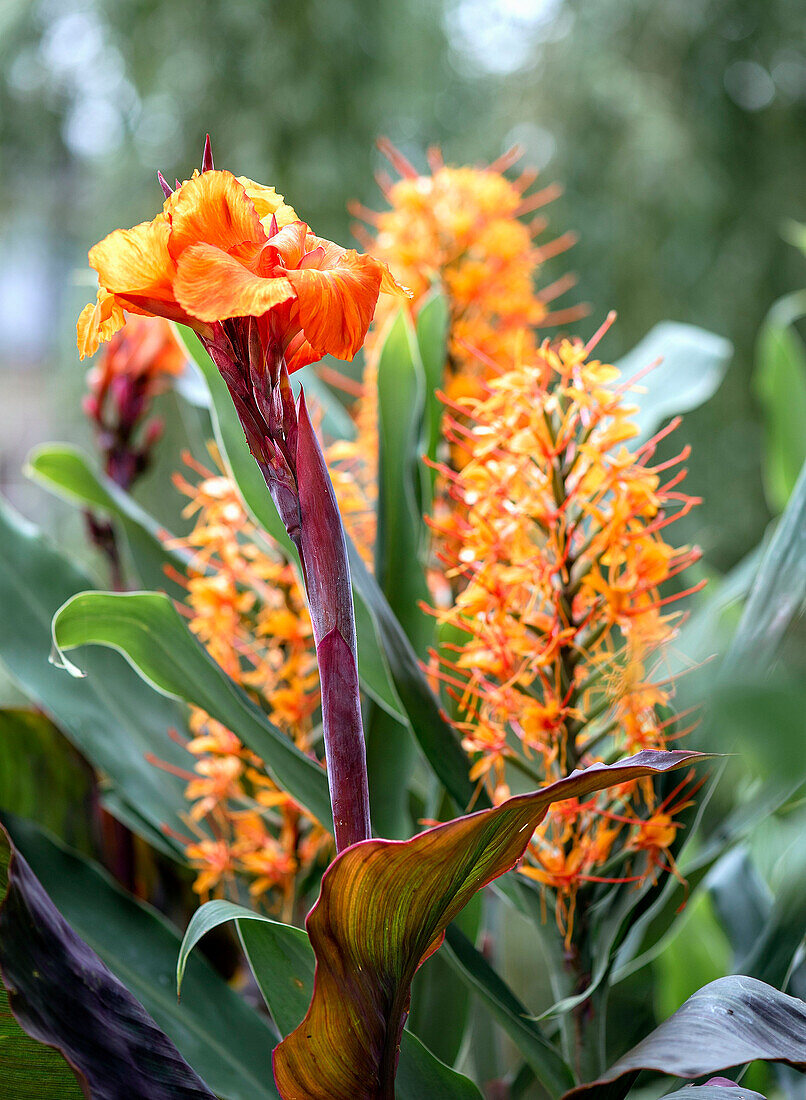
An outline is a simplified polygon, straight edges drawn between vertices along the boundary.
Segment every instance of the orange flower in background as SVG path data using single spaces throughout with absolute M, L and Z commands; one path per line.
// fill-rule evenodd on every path
M 486 784 L 496 801 L 507 795 L 513 766 L 541 785 L 606 756 L 609 761 L 647 748 L 660 748 L 683 734 L 671 710 L 675 685 L 663 672 L 663 653 L 675 635 L 681 614 L 673 605 L 684 593 L 662 588 L 700 556 L 695 548 L 672 546 L 663 539 L 668 526 L 697 502 L 678 490 L 686 471 L 668 472 L 687 457 L 687 448 L 673 461 L 652 465 L 657 439 L 630 447 L 638 432 L 631 422 L 630 381 L 621 381 L 618 370 L 589 356 L 606 325 L 588 346 L 577 340 L 547 341 L 529 358 L 483 383 L 482 394 L 448 402 L 445 437 L 465 455 L 459 471 L 441 466 L 452 506 L 432 522 L 454 595 L 451 606 L 433 612 L 457 640 L 432 656 L 436 674 L 453 700 L 455 723 L 472 762 L 471 775 Z M 584 881 L 612 881 L 603 869 L 616 861 L 621 881 L 635 881 L 675 867 L 668 851 L 680 826 L 673 815 L 690 804 L 688 796 L 658 805 L 652 783 L 640 783 L 608 791 L 584 804 L 565 804 L 550 811 L 530 846 L 523 873 L 558 892 L 558 921 L 570 937 L 578 889 Z
M 81 358 L 92 354 L 123 325 L 124 311 L 165 318 L 187 324 L 208 340 L 214 337 L 213 323 L 244 317 L 260 318 L 263 343 L 276 342 L 283 352 L 290 372 L 327 354 L 351 359 L 363 342 L 381 290 L 394 293 L 402 292 L 382 262 L 315 236 L 274 189 L 214 168 L 208 140 L 201 170 L 173 190 L 160 178 L 166 195 L 162 210 L 152 221 L 112 232 L 89 251 L 89 263 L 98 272 L 99 288 L 96 302 L 84 308 L 76 331 Z
M 192 630 L 218 664 L 264 708 L 273 722 L 305 753 L 313 748 L 313 727 L 319 704 L 319 687 L 310 615 L 293 569 L 250 523 L 232 480 L 218 471 L 208 469 L 186 455 L 194 479 L 177 474 L 173 483 L 189 500 L 183 514 L 195 520 L 190 534 L 169 544 L 190 554 L 185 573 L 173 576 L 188 592 L 181 608 Z M 231 888 L 238 878 L 248 881 L 251 896 L 291 917 L 297 878 L 333 844 L 327 832 L 269 779 L 262 762 L 231 731 L 196 708 L 191 715 L 192 738 L 184 745 L 194 758 L 193 775 L 187 773 L 188 825 L 195 833 L 203 822 L 214 835 L 184 838 L 188 859 L 198 872 L 195 889 L 204 896 Z
M 560 194 L 554 185 L 528 194 L 537 174 L 527 169 L 513 180 L 505 175 L 519 156 L 516 149 L 487 167 L 447 166 L 436 149 L 429 152 L 429 173 L 420 173 L 386 140 L 380 147 L 402 179 L 394 182 L 384 176 L 379 180 L 390 209 L 380 213 L 355 205 L 353 211 L 373 232 L 357 224 L 353 232 L 365 248 L 387 262 L 394 275 L 414 292 L 409 308 L 415 316 L 435 286 L 444 292 L 449 307 L 450 319 L 444 387 L 451 397 L 479 395 L 482 380 L 535 350 L 535 329 L 568 321 L 585 313 L 586 306 L 550 313 L 548 304 L 572 287 L 576 279 L 568 275 L 539 290 L 536 284 L 544 262 L 572 246 L 575 237 L 568 233 L 544 244 L 535 243 L 547 223 L 533 213 Z M 355 441 L 337 441 L 328 452 L 336 471 L 334 481 L 347 525 L 368 561 L 373 538 L 378 459 L 377 367 L 378 339 L 397 302 L 382 298 L 366 345 L 367 355 L 360 396 L 354 407 L 358 432 Z

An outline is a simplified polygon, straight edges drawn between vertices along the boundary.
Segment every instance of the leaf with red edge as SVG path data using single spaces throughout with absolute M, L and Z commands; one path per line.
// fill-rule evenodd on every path
M 213 1095 L 141 1005 L 61 916 L 4 829 L 0 829 L 0 969 L 12 1012 L 23 1029 L 35 1039 L 62 1052 L 89 1100 L 117 1100 L 126 1095 L 144 1100 L 214 1100 Z
M 401 1034 L 408 1011 L 411 981 L 418 967 L 440 946 L 446 926 L 478 890 L 516 864 L 551 803 L 590 794 L 609 786 L 685 766 L 704 758 L 695 752 L 644 752 L 613 765 L 597 764 L 535 792 L 511 798 L 499 807 L 462 817 L 428 830 L 407 841 L 368 840 L 341 852 L 323 877 L 320 897 L 305 923 L 317 960 L 314 994 L 304 1022 L 275 1049 L 274 1056 L 275 1081 L 284 1100 L 394 1100 L 394 1082 Z M 555 1095 L 571 1084 L 558 1080 L 551 1083 Z

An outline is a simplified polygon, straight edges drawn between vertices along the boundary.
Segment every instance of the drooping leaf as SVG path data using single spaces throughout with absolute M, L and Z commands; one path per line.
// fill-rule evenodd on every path
M 806 291 L 800 291 L 779 299 L 768 313 L 757 338 L 753 383 L 764 413 L 765 443 L 763 457 L 764 484 L 768 502 L 776 513 L 784 509 L 806 458 L 806 347 L 793 324 L 806 314 Z
M 806 1070 L 806 1003 L 783 993 L 755 979 L 744 976 L 730 976 L 716 980 L 699 990 L 647 1037 L 621 1058 L 598 1080 L 578 1087 L 566 1095 L 577 1100 L 626 1095 L 632 1075 L 645 1069 L 673 1076 L 692 1079 L 758 1060 L 786 1063 L 799 1069 Z
M 0 504 L 0 662 L 25 695 L 54 719 L 70 740 L 111 783 L 116 795 L 149 825 L 147 839 L 176 859 L 181 849 L 161 831 L 163 824 L 180 831 L 185 828 L 180 815 L 187 810 L 183 780 L 148 761 L 152 756 L 176 768 L 187 768 L 192 758 L 170 737 L 170 729 L 187 730 L 186 709 L 152 691 L 117 653 L 99 649 L 81 654 L 87 677 L 75 680 L 50 664 L 52 615 L 73 594 L 91 586 L 91 580 L 5 503 Z
M 591 793 L 609 785 L 678 768 L 696 760 L 698 755 L 681 751 L 670 753 L 645 752 L 614 765 L 596 765 L 532 794 L 517 796 L 497 807 L 449 822 L 403 842 L 366 840 L 339 855 L 323 877 L 320 897 L 305 923 L 317 958 L 316 986 L 305 1021 L 275 1050 L 275 1081 L 286 1100 L 303 1096 L 311 1100 L 392 1100 L 399 1040 L 408 1007 L 410 983 L 417 968 L 441 943 L 445 927 L 479 889 L 517 863 L 551 802 Z
M 176 996 L 175 971 L 181 937 L 177 929 L 155 910 L 123 891 L 101 867 L 59 844 L 45 832 L 18 818 L 7 818 L 5 824 L 15 844 L 66 921 L 146 1009 L 184 1057 L 219 1096 L 231 1100 L 277 1100 L 270 1067 L 270 1051 L 277 1039 L 273 1029 L 199 956 L 192 958 L 187 966 L 181 1002 Z
M 307 934 L 303 931 L 225 901 L 212 901 L 201 907 L 193 916 L 184 937 L 177 967 L 178 981 L 183 980 L 185 966 L 194 947 L 207 932 L 227 921 L 235 920 L 253 972 L 275 1022 L 284 1036 L 293 1030 L 303 1018 L 313 990 L 315 959 Z M 398 1100 L 425 1100 L 432 1097 L 442 1100 L 480 1100 L 480 1092 L 468 1079 L 440 1062 L 414 1035 L 404 1031 L 397 1085 Z
M 349 536 L 347 542 L 353 588 L 359 657 L 359 674 L 362 685 L 373 700 L 412 729 L 425 756 L 434 772 L 461 808 L 470 805 L 476 793 L 475 786 L 468 777 L 467 759 L 453 730 L 444 719 L 410 643 L 373 575 L 369 572 Z M 192 331 L 176 326 L 177 336 L 203 374 L 212 395 L 212 412 L 218 445 L 240 492 L 245 505 L 257 524 L 269 533 L 286 552 L 290 560 L 296 560 L 294 550 L 247 444 L 225 384 Z
M 65 657 L 66 651 L 91 643 L 117 649 L 157 691 L 201 708 L 232 731 L 263 760 L 274 780 L 319 819 L 327 829 L 332 825 L 326 773 L 316 763 L 297 749 L 259 710 L 237 684 L 232 681 L 195 638 L 168 597 L 159 593 L 113 593 L 82 592 L 68 600 L 56 613 L 53 620 L 53 641 L 64 667 L 76 677 L 85 674 Z
M 661 358 L 660 364 L 642 378 L 639 384 L 645 392 L 641 394 L 639 411 L 631 419 L 639 428 L 639 442 L 649 439 L 668 417 L 694 409 L 710 398 L 719 386 L 733 353 L 733 347 L 727 339 L 691 325 L 667 321 L 657 325 L 627 354 L 616 363 L 625 381 Z
M 142 583 L 149 587 L 166 591 L 177 598 L 185 592 L 165 574 L 166 564 L 182 564 L 181 555 L 167 549 L 159 534 L 159 526 L 134 500 L 110 479 L 94 468 L 89 456 L 73 445 L 49 443 L 36 448 L 28 457 L 26 471 L 32 479 L 65 499 L 103 513 L 117 520 L 122 527 Z
M 62 918 L 31 870 L 3 830 L 0 835 L 0 969 L 14 1016 L 31 1037 L 58 1049 L 70 1063 L 91 1100 L 116 1100 L 126 1094 L 149 1100 L 213 1100 L 213 1095 L 135 998 Z
M 766 667 L 790 622 L 800 611 L 806 599 L 806 465 L 804 465 L 790 500 L 764 553 L 740 621 L 721 669 L 722 677 L 739 676 L 750 661 L 756 667 Z
M 193 332 L 180 326 L 175 326 L 176 337 L 200 372 L 210 392 L 213 424 L 219 449 L 237 486 L 245 507 L 257 525 L 269 535 L 290 561 L 298 565 L 298 556 L 274 505 L 262 475 L 250 452 L 226 384 Z M 351 558 L 355 604 L 356 625 L 359 642 L 359 675 L 364 688 L 378 704 L 405 723 L 405 717 L 398 699 L 371 612 L 356 590 L 355 573 Z
M 59 1052 L 29 1036 L 20 1026 L 11 1011 L 6 990 L 0 981 L 0 1071 L 3 1083 L 15 1100 L 79 1100 L 86 1095 L 73 1071 Z

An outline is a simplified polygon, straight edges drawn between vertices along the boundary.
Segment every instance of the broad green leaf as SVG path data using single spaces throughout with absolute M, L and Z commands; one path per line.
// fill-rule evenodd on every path
M 476 992 L 519 1050 L 535 1074 L 555 1095 L 570 1087 L 573 1082 L 568 1068 L 557 1049 L 547 1039 L 526 1008 L 480 953 L 455 925 L 451 924 L 447 927 L 444 953 L 451 966 L 455 967 Z
M 214 1100 L 213 1095 L 144 1008 L 59 913 L 30 868 L 3 830 L 0 834 L 0 969 L 14 1016 L 31 1037 L 58 1049 L 74 1068 L 89 1097 L 139 1096 L 146 1100 Z
M 764 481 L 768 501 L 775 512 L 783 511 L 806 458 L 806 347 L 793 324 L 806 314 L 806 291 L 798 291 L 779 300 L 768 313 L 757 338 L 753 383 L 764 413 L 765 444 L 764 449 Z
M 376 576 L 393 612 L 417 654 L 424 658 L 433 632 L 432 621 L 419 607 L 429 596 L 421 555 L 425 539 L 420 474 L 420 457 L 424 399 L 424 374 L 414 331 L 407 312 L 401 309 L 386 333 L 379 355 L 377 379 L 379 432 L 378 532 L 375 550 Z M 373 818 L 381 835 L 398 839 L 409 835 L 408 786 L 416 758 L 416 745 L 410 730 L 398 728 L 389 716 L 373 707 L 367 725 L 367 758 Z
M 806 465 L 804 465 L 790 500 L 765 551 L 740 621 L 721 669 L 722 678 L 745 675 L 748 667 L 767 667 L 784 633 L 793 619 L 800 611 L 806 599 Z
M 21 816 L 34 818 L 69 843 L 89 851 L 91 840 L 86 811 L 91 795 L 92 780 L 89 770 L 68 741 L 46 716 L 34 710 L 0 709 L 0 809 Z
M 349 536 L 347 540 L 353 587 L 359 655 L 359 673 L 362 685 L 373 700 L 404 723 L 408 722 L 430 766 L 459 806 L 463 808 L 471 803 L 476 793 L 474 784 L 469 780 L 467 759 L 454 732 L 442 716 L 412 647 L 375 579 L 366 567 Z M 269 533 L 287 553 L 290 560 L 296 560 L 295 553 L 248 446 L 224 382 L 192 331 L 177 326 L 177 337 L 200 368 L 211 391 L 213 420 L 220 450 L 238 487 L 245 505 L 257 524 Z
M 699 990 L 647 1037 L 621 1058 L 598 1080 L 572 1090 L 567 1097 L 611 1100 L 626 1095 L 635 1072 L 646 1069 L 688 1079 L 714 1074 L 722 1070 L 759 1060 L 781 1062 L 806 1070 L 806 1003 L 782 993 L 758 980 L 744 976 L 731 976 L 718 979 Z
M 192 918 L 182 943 L 177 969 L 177 980 L 182 981 L 187 960 L 194 947 L 207 932 L 225 922 L 235 920 L 252 969 L 270 1012 L 282 1035 L 288 1034 L 299 1024 L 309 1003 L 314 985 L 315 957 L 305 932 L 225 901 L 212 901 L 201 907 Z M 397 1082 L 397 1100 L 422 1100 L 438 1097 L 442 1100 L 480 1100 L 480 1093 L 473 1083 L 443 1064 L 413 1035 L 404 1031 Z
M 182 567 L 182 557 L 166 549 L 157 524 L 135 501 L 110 479 L 94 468 L 89 456 L 72 445 L 48 443 L 37 448 L 27 458 L 26 473 L 35 481 L 64 498 L 112 517 L 121 523 L 142 584 L 164 590 L 177 597 L 184 595 L 184 591 L 165 574 L 165 566 L 170 563 Z
M 339 855 L 323 876 L 320 898 L 305 923 L 317 958 L 315 992 L 305 1020 L 274 1052 L 275 1079 L 283 1097 L 305 1096 L 312 1100 L 375 1100 L 393 1097 L 397 1053 L 414 972 L 441 943 L 445 928 L 476 892 L 516 863 L 552 802 L 592 793 L 612 784 L 661 773 L 694 763 L 698 755 L 681 751 L 669 753 L 645 752 L 614 765 L 596 765 L 533 793 L 511 798 L 500 806 L 440 825 L 404 842 L 370 840 L 352 846 Z M 556 1095 L 556 1081 L 542 1080 L 549 1091 Z
M 175 325 L 176 337 L 200 371 L 209 389 L 211 397 L 211 411 L 217 444 L 241 495 L 244 505 L 256 524 L 270 536 L 290 561 L 299 564 L 296 551 L 277 512 L 261 473 L 249 450 L 241 425 L 225 383 L 193 331 Z M 355 574 L 353 569 L 359 672 L 362 685 L 376 703 L 405 723 L 405 716 L 391 680 L 382 645 L 374 623 L 372 613 L 356 591 Z
M 181 1000 L 176 997 L 176 958 L 182 941 L 178 930 L 153 908 L 138 901 L 120 888 L 101 867 L 68 849 L 28 822 L 9 817 L 5 823 L 14 841 L 63 917 L 127 988 L 133 993 L 189 1062 L 217 1094 L 230 1100 L 268 1100 L 277 1096 L 270 1071 L 270 1051 L 277 1038 L 268 1024 L 198 955 L 187 963 Z
M 733 353 L 733 347 L 727 339 L 691 325 L 668 321 L 657 325 L 626 355 L 615 364 L 626 381 L 660 358 L 660 363 L 638 382 L 643 391 L 640 397 L 640 409 L 631 419 L 639 428 L 639 442 L 650 438 L 668 417 L 694 409 L 709 399 L 719 387 Z
M 27 697 L 54 719 L 66 736 L 110 782 L 117 795 L 150 824 L 147 837 L 176 859 L 182 848 L 162 832 L 163 824 L 182 832 L 186 830 L 181 815 L 187 811 L 183 780 L 149 762 L 153 757 L 179 769 L 187 769 L 193 760 L 170 736 L 170 730 L 187 731 L 186 709 L 154 693 L 113 651 L 95 650 L 81 655 L 87 678 L 75 680 L 50 664 L 52 615 L 73 594 L 91 585 L 92 581 L 45 540 L 33 526 L 0 501 L 0 662 Z
M 425 537 L 420 480 L 421 443 L 424 403 L 424 373 L 414 329 L 406 311 L 401 309 L 388 330 L 380 350 L 378 366 L 379 468 L 378 534 L 376 548 L 376 577 L 394 613 L 419 656 L 424 657 L 433 633 L 432 622 L 419 607 L 420 602 L 430 599 L 421 558 Z
M 328 829 L 332 824 L 326 774 L 317 763 L 297 749 L 265 716 L 240 687 L 233 682 L 195 638 L 169 598 L 161 593 L 113 593 L 83 592 L 69 599 L 56 613 L 53 620 L 53 641 L 64 668 L 75 677 L 85 674 L 65 657 L 66 651 L 88 644 L 104 645 L 119 651 L 151 686 L 161 693 L 199 707 L 231 730 L 262 759 L 274 781 L 310 811 Z
M 75 1074 L 59 1052 L 29 1036 L 18 1024 L 9 1007 L 7 992 L 0 981 L 0 1070 L 3 1082 L 13 1100 L 81 1100 L 87 1096 L 80 1086 Z
M 423 422 L 422 451 L 432 461 L 436 460 L 442 435 L 441 429 L 443 406 L 438 394 L 443 385 L 447 351 L 447 342 L 450 320 L 447 296 L 433 292 L 419 308 L 416 321 L 416 335 L 425 378 L 425 402 Z M 423 497 L 423 511 L 430 513 L 436 470 L 423 466 L 422 471 L 424 488 Z

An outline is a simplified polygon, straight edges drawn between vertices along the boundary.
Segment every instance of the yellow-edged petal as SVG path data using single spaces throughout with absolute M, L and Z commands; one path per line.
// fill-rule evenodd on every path
M 98 273 L 100 286 L 114 293 L 129 294 L 170 301 L 173 297 L 171 286 L 175 266 L 168 250 L 170 226 L 164 215 L 160 214 L 153 221 L 141 223 L 128 230 L 120 229 L 112 232 L 89 251 L 89 263 Z
M 212 245 L 226 252 L 236 252 L 244 261 L 255 257 L 266 242 L 267 238 L 254 204 L 236 178 L 228 171 L 208 171 L 188 181 L 167 200 L 166 205 L 171 225 L 169 248 L 171 254 L 177 262 L 186 248 L 201 243 Z
M 276 220 L 277 224 L 280 229 L 299 219 L 293 208 L 284 202 L 284 197 L 276 191 L 273 187 L 262 185 L 244 176 L 237 177 L 237 181 L 244 187 L 246 193 L 253 203 L 262 222 L 267 232 L 273 215 Z
M 100 288 L 95 303 L 90 303 L 82 310 L 77 323 L 77 345 L 81 359 L 94 355 L 101 343 L 109 340 L 126 323 L 123 311 L 113 295 Z

